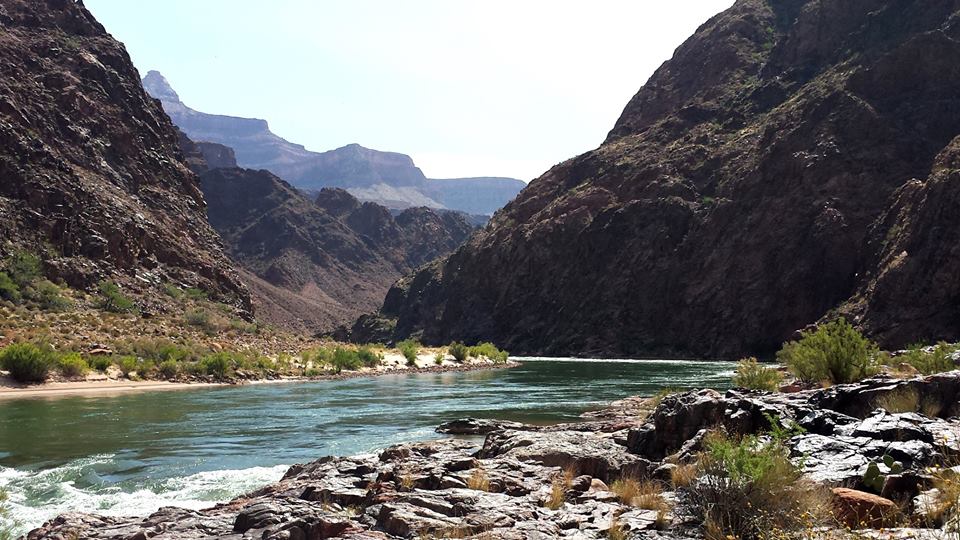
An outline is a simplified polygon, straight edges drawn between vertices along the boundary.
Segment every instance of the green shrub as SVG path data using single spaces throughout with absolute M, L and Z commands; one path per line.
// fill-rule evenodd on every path
M 234 356 L 227 352 L 218 352 L 204 357 L 200 362 L 203 373 L 219 378 L 226 378 L 234 366 Z
M 44 382 L 55 362 L 54 353 L 49 350 L 31 343 L 15 343 L 0 350 L 0 367 L 10 372 L 11 377 L 17 381 L 27 383 L 37 383 Z
M 397 343 L 397 348 L 405 358 L 408 366 L 415 366 L 420 347 L 421 347 L 420 343 L 415 340 L 408 339 Z
M 310 363 L 312 363 L 314 367 L 325 366 L 329 366 L 332 364 L 333 356 L 333 350 L 326 347 L 319 347 L 314 349 L 303 351 L 301 354 L 301 360 L 305 367 Z
M 129 377 L 131 373 L 138 372 L 139 370 L 139 362 L 137 358 L 132 356 L 121 356 L 117 358 L 116 357 L 114 362 L 124 376 Z
M 204 300 L 208 299 L 208 294 L 207 292 L 197 288 L 188 288 L 183 291 L 187 298 L 195 300 Z
M 380 363 L 381 359 L 380 355 L 375 352 L 368 346 L 362 346 L 357 349 L 356 353 L 361 364 L 366 367 L 371 368 L 378 366 Z
M 180 300 L 185 294 L 183 290 L 176 286 L 168 283 L 163 285 L 164 292 L 169 296 L 176 300 Z
M 21 298 L 20 288 L 6 272 L 0 272 L 0 298 L 16 303 L 20 302 Z
M 787 537 L 791 534 L 818 523 L 825 513 L 825 502 L 829 502 L 829 496 L 803 479 L 801 468 L 791 461 L 785 441 L 793 432 L 779 429 L 767 437 L 749 436 L 741 438 L 732 438 L 720 433 L 710 434 L 704 441 L 705 448 L 696 465 L 696 475 L 689 485 L 678 488 L 680 500 L 680 511 L 704 524 L 707 538 L 736 538 L 744 540 Z
M 776 356 L 802 381 L 810 383 L 826 381 L 836 384 L 856 382 L 876 373 L 876 362 L 879 352 L 878 346 L 867 339 L 843 318 L 836 321 L 822 325 L 814 331 L 804 331 L 800 340 L 786 343 Z
M 756 358 L 743 358 L 738 364 L 736 373 L 733 379 L 734 386 L 750 390 L 777 391 L 782 381 L 782 376 L 777 370 L 763 365 L 758 362 Z
M 956 347 L 942 342 L 935 347 L 928 351 L 921 345 L 916 345 L 912 347 L 906 353 L 889 360 L 890 362 L 907 363 L 925 375 L 929 375 L 953 370 L 957 368 L 950 356 L 956 351 Z
M 24 297 L 37 304 L 37 306 L 46 311 L 63 311 L 68 309 L 73 306 L 72 302 L 62 294 L 62 289 L 55 284 L 47 280 L 38 280 L 24 290 Z
M 174 360 L 165 360 L 158 365 L 158 371 L 161 376 L 166 379 L 173 379 L 180 373 L 180 364 Z
M 495 363 L 506 363 L 509 357 L 508 353 L 499 349 L 491 343 L 488 342 L 484 342 L 469 348 L 469 356 L 477 358 L 487 358 Z
M 91 358 L 89 363 L 92 368 L 101 373 L 105 372 L 112 364 L 112 360 L 108 357 L 104 356 L 95 356 Z
M 446 355 L 445 354 L 442 350 L 435 353 L 434 360 L 436 365 L 442 365 Z
M 100 304 L 100 308 L 106 311 L 117 313 L 131 313 L 137 311 L 135 303 L 121 293 L 119 286 L 115 283 L 108 281 L 101 281 L 99 285 L 99 290 L 101 297 Z
M 208 333 L 214 332 L 215 328 L 210 312 L 202 308 L 188 310 L 184 315 L 184 322 L 189 325 L 197 327 Z
M 448 352 L 452 355 L 457 362 L 461 363 L 465 362 L 469 355 L 470 351 L 468 347 L 460 341 L 455 341 L 448 346 Z
M 23 250 L 14 253 L 6 260 L 4 266 L 6 272 L 13 282 L 17 284 L 21 289 L 25 288 L 42 275 L 41 264 L 39 257 Z
M 89 364 L 83 359 L 79 353 L 68 353 L 60 356 L 57 360 L 57 366 L 63 376 L 68 377 L 79 377 L 85 375 L 89 370 Z
M 357 351 L 346 349 L 338 346 L 334 351 L 332 356 L 331 363 L 336 373 L 339 373 L 344 370 L 357 370 L 363 365 Z

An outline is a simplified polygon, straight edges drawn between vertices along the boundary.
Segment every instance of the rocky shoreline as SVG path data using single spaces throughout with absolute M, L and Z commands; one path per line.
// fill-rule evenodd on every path
M 832 490 L 833 507 L 841 510 L 835 527 L 814 529 L 807 537 L 836 538 L 855 533 L 860 538 L 947 538 L 945 529 L 904 527 L 910 516 L 900 515 L 896 523 L 874 515 L 874 506 L 898 503 L 902 512 L 919 516 L 932 496 L 930 467 L 960 460 L 960 371 L 909 379 L 876 378 L 854 384 L 788 393 L 699 390 L 666 396 L 656 402 L 632 397 L 585 416 L 581 422 L 543 426 L 467 418 L 440 425 L 438 433 L 465 436 L 389 447 L 377 454 L 326 458 L 291 467 L 280 482 L 204 511 L 164 508 L 146 518 L 124 518 L 79 514 L 64 514 L 28 534 L 29 540 L 79 538 L 110 540 L 158 538 L 301 539 L 485 538 L 496 539 L 583 538 L 702 538 L 702 527 L 676 506 L 679 495 L 670 485 L 676 470 L 695 460 L 709 431 L 720 429 L 739 435 L 763 433 L 772 418 L 801 427 L 784 443 L 809 480 Z M 642 478 L 664 486 L 654 507 L 626 500 L 612 488 L 622 478 Z M 877 405 L 910 392 L 922 397 L 924 412 L 888 412 Z M 879 467 L 879 483 L 867 473 Z M 896 461 L 895 470 L 884 462 L 889 455 Z

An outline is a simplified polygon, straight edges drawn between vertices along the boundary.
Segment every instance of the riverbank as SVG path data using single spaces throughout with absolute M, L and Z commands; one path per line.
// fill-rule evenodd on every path
M 786 393 L 698 390 L 651 399 L 633 398 L 614 403 L 575 422 L 544 426 L 516 422 L 464 419 L 438 427 L 443 434 L 476 436 L 390 446 L 375 454 L 330 458 L 291 467 L 280 481 L 226 503 L 201 511 L 165 507 L 143 519 L 66 514 L 28 535 L 31 540 L 78 537 L 102 540 L 149 536 L 162 539 L 193 537 L 267 538 L 312 536 L 358 540 L 413 538 L 489 538 L 522 540 L 532 538 L 656 538 L 662 540 L 704 537 L 704 518 L 696 512 L 725 502 L 735 514 L 778 509 L 755 518 L 777 518 L 776 527 L 807 527 L 804 538 L 946 538 L 954 510 L 940 505 L 948 483 L 951 460 L 960 459 L 960 371 L 903 379 L 880 377 L 853 384 Z M 711 484 L 709 479 L 729 473 L 704 456 L 738 442 L 744 436 L 742 452 L 756 452 L 767 461 L 792 456 L 794 462 L 776 464 L 776 482 L 763 490 L 750 492 L 752 506 L 737 498 L 736 484 Z M 922 413 L 908 407 L 911 395 L 923 397 Z M 725 443 L 708 433 L 726 433 Z M 772 529 L 771 534 L 792 532 Z
M 330 381 L 408 374 L 464 372 L 512 368 L 518 366 L 516 362 L 499 363 L 484 359 L 471 359 L 464 363 L 445 361 L 440 365 L 427 363 L 427 355 L 417 360 L 417 366 L 408 366 L 395 357 L 385 358 L 383 364 L 374 368 L 313 376 L 294 376 L 253 379 L 236 379 L 220 382 L 214 382 L 198 380 L 178 381 L 133 380 L 110 378 L 105 375 L 94 375 L 86 380 L 62 381 L 50 381 L 40 384 L 28 385 L 17 382 L 7 376 L 0 375 L 0 401 L 7 399 L 48 398 L 75 396 L 104 396 L 135 392 L 169 391 L 232 386 L 248 384 L 273 384 Z

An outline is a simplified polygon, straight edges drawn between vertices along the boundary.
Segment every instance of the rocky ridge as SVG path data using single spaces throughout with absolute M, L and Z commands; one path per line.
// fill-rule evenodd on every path
M 255 310 L 260 320 L 283 328 L 311 333 L 330 332 L 376 307 L 394 282 L 404 274 L 455 249 L 475 230 L 462 214 L 419 207 L 406 209 L 395 216 L 386 208 L 371 202 L 361 202 L 341 188 L 323 188 L 313 200 L 266 170 L 253 170 L 237 167 L 230 148 L 213 143 L 194 143 L 184 136 L 181 142 L 189 163 L 200 176 L 200 186 L 207 201 L 209 222 L 222 237 L 230 256 L 239 268 L 241 278 L 252 293 Z
M 42 255 L 46 277 L 78 289 L 92 290 L 101 279 L 119 282 L 126 292 L 136 294 L 146 312 L 164 308 L 163 283 L 201 288 L 242 313 L 249 314 L 249 296 L 222 250 L 219 238 L 206 221 L 205 203 L 195 175 L 183 164 L 176 130 L 157 103 L 145 93 L 124 46 L 112 38 L 80 2 L 61 0 L 32 1 L 12 0 L 0 4 L 0 233 L 0 256 L 19 249 Z
M 464 419 L 439 426 L 440 433 L 484 435 L 484 440 L 458 438 L 393 446 L 375 454 L 327 458 L 290 468 L 282 481 L 208 510 L 162 509 L 146 518 L 123 518 L 70 514 L 59 517 L 27 535 L 30 540 L 78 537 L 116 540 L 132 538 L 224 538 L 237 539 L 324 538 L 377 539 L 403 538 L 606 539 L 614 520 L 631 539 L 701 538 L 699 526 L 676 510 L 647 510 L 623 504 L 609 486 L 616 479 L 629 476 L 669 481 L 671 470 L 694 459 L 707 430 L 722 429 L 737 435 L 769 430 L 769 417 L 797 423 L 806 431 L 791 437 L 786 443 L 812 480 L 833 487 L 838 502 L 897 499 L 906 502 L 909 511 L 921 511 L 930 479 L 926 468 L 948 456 L 960 457 L 960 371 L 925 377 L 904 380 L 881 378 L 826 389 L 780 394 L 701 390 L 667 396 L 650 412 L 647 399 L 632 398 L 571 424 L 536 426 L 487 420 Z M 873 406 L 879 399 L 913 389 L 928 400 L 927 416 L 916 413 L 890 413 Z M 857 530 L 857 538 L 936 538 L 936 529 Z M 879 460 L 885 480 L 880 494 L 863 493 L 865 471 Z M 565 500 L 550 508 L 551 489 L 566 471 L 577 471 L 565 477 Z M 882 455 L 893 456 L 903 467 L 895 474 L 883 465 Z M 843 531 L 821 531 L 822 538 L 845 538 Z M 665 501 L 676 500 L 676 493 L 663 493 Z
M 514 198 L 525 185 L 523 181 L 507 178 L 473 178 L 442 180 L 427 179 L 409 156 L 400 153 L 379 151 L 352 144 L 325 152 L 312 152 L 300 145 L 289 142 L 271 132 L 265 120 L 209 114 L 197 111 L 185 105 L 166 79 L 158 71 L 150 71 L 142 80 L 144 88 L 160 102 L 175 124 L 194 140 L 218 143 L 234 149 L 239 166 L 252 169 L 266 169 L 300 189 L 318 190 L 328 186 L 346 189 L 359 199 L 398 209 L 422 206 L 460 211 L 472 214 L 490 215 Z
M 960 130 L 960 77 L 955 67 L 960 58 L 959 4 L 952 0 L 926 2 L 821 0 L 741 0 L 707 22 L 664 63 L 629 103 L 602 146 L 555 167 L 536 180 L 491 220 L 491 224 L 450 257 L 400 281 L 389 293 L 376 322 L 369 317 L 356 326 L 358 340 L 418 337 L 428 343 L 489 340 L 519 354 L 618 356 L 734 357 L 771 354 L 798 330 L 822 319 L 845 314 L 885 348 L 899 348 L 915 342 L 959 339 L 957 256 L 956 136 Z

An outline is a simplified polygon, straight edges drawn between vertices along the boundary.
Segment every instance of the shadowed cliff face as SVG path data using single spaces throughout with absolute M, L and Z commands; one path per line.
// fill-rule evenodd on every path
M 222 251 L 218 236 L 206 222 L 205 204 L 195 176 L 182 162 L 175 129 L 158 104 L 141 90 L 139 77 L 122 45 L 112 38 L 80 3 L 66 0 L 6 0 L 0 4 L 0 184 L 0 251 L 23 249 L 44 255 L 46 275 L 79 288 L 91 287 L 103 278 L 119 281 L 130 291 L 150 298 L 165 281 L 199 287 L 244 311 L 249 310 L 249 297 Z M 145 298 L 142 306 L 150 308 L 149 298 Z
M 921 187 L 910 187 L 913 178 L 928 178 L 935 159 L 960 130 L 960 27 L 957 2 L 941 0 L 920 3 L 894 0 L 742 0 L 702 26 L 630 101 L 603 146 L 556 166 L 535 181 L 455 254 L 399 282 L 388 295 L 379 317 L 396 320 L 395 337 L 417 334 L 428 342 L 489 339 L 514 352 L 560 354 L 727 356 L 770 353 L 798 329 L 834 314 L 853 297 L 857 324 L 889 345 L 936 337 L 960 338 L 956 317 L 956 287 L 938 266 L 956 267 L 956 251 L 947 243 L 957 225 L 942 202 L 957 189 L 942 169 Z M 357 339 L 371 339 L 370 328 L 391 328 L 369 317 L 357 325 Z M 894 275 L 887 271 L 903 245 L 909 261 Z M 896 236 L 897 247 L 875 239 Z M 934 200 L 911 192 L 942 193 Z
M 235 168 L 209 168 L 206 164 L 200 167 L 202 188 L 209 205 L 209 221 L 222 236 L 231 256 L 241 269 L 241 277 L 251 290 L 258 317 L 267 322 L 295 330 L 314 332 L 328 332 L 377 307 L 382 301 L 388 288 L 400 277 L 424 263 L 451 252 L 474 230 L 460 214 L 423 208 L 407 209 L 395 218 L 386 208 L 369 202 L 362 203 L 342 189 L 323 189 L 314 201 L 269 172 Z M 223 147 L 205 146 L 203 155 L 221 156 Z

